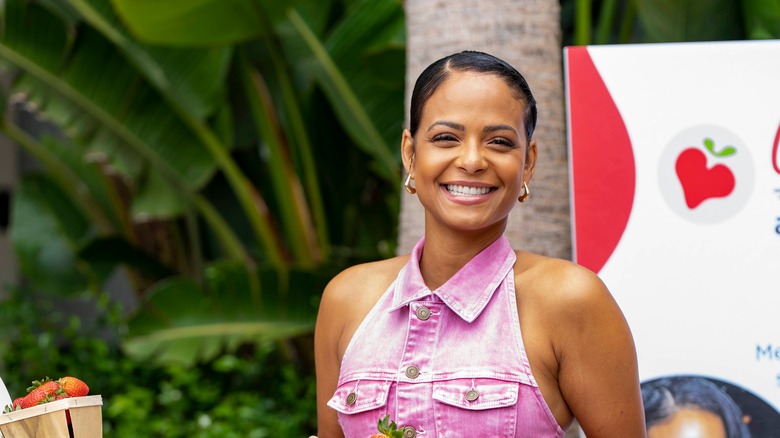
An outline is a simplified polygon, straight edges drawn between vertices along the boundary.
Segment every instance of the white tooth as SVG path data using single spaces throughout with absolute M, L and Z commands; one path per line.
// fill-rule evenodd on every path
M 454 195 L 459 196 L 472 196 L 483 195 L 489 192 L 491 188 L 485 187 L 475 187 L 459 185 L 447 185 L 446 187 L 448 191 Z

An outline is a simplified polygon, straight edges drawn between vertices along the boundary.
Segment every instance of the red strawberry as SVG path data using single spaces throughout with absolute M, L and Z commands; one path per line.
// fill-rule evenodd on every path
M 57 395 L 62 394 L 62 389 L 59 383 L 51 380 L 45 380 L 42 382 L 33 382 L 33 386 L 29 388 L 30 392 L 22 399 L 21 404 L 22 408 L 28 408 L 43 403 L 54 401 Z
M 4 407 L 2 413 L 8 413 L 22 409 L 21 405 L 22 397 L 19 397 L 13 401 L 13 403 Z
M 89 388 L 86 383 L 75 377 L 67 376 L 59 379 L 59 383 L 62 387 L 64 391 L 67 395 L 71 397 L 75 397 L 86 396 L 89 392 Z

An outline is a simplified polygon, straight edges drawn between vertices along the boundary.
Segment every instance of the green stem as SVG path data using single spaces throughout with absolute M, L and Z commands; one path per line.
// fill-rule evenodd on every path
M 601 5 L 600 13 L 596 31 L 595 44 L 608 44 L 610 40 L 610 32 L 613 27 L 616 14 L 617 4 L 617 0 L 604 0 Z
M 317 177 L 318 171 L 314 161 L 311 144 L 309 140 L 296 94 L 290 78 L 292 75 L 286 71 L 286 65 L 275 41 L 268 41 L 267 45 L 283 97 L 290 130 L 294 139 L 295 149 L 299 154 L 305 188 L 310 202 L 322 260 L 329 260 L 331 251 L 328 230 L 328 224 L 319 182 Z
M 206 146 L 217 162 L 218 167 L 222 170 L 235 193 L 246 215 L 255 234 L 263 245 L 270 263 L 279 268 L 283 268 L 286 266 L 281 245 L 272 229 L 269 211 L 265 201 L 238 167 L 236 163 L 229 155 L 225 146 L 221 144 L 215 133 L 201 122 L 189 114 L 186 110 L 166 96 L 166 100 Z
M 302 192 L 300 182 L 292 168 L 288 152 L 267 87 L 262 77 L 251 66 L 243 55 L 239 54 L 237 64 L 244 90 L 258 134 L 268 150 L 268 169 L 276 196 L 283 223 L 283 229 L 296 260 L 306 266 L 312 266 L 317 248 L 311 245 L 316 243 L 310 222 L 307 204 Z
M 576 0 L 575 7 L 574 44 L 581 46 L 591 44 L 591 28 L 592 24 L 591 9 L 591 0 Z
M 634 24 L 636 19 L 637 7 L 635 0 L 628 0 L 625 6 L 625 9 L 622 15 L 622 18 L 618 35 L 618 43 L 624 44 L 629 43 L 632 41 L 634 30 Z

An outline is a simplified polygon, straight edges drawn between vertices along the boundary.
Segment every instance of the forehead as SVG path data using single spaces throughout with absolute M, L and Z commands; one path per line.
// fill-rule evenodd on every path
M 423 118 L 438 118 L 450 114 L 464 116 L 480 114 L 515 120 L 522 119 L 525 105 L 513 88 L 508 85 L 504 79 L 494 74 L 463 71 L 452 71 L 432 95 L 425 105 L 423 111 Z

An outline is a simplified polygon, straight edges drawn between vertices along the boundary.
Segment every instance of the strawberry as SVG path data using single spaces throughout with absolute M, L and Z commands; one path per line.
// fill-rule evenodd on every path
M 390 420 L 390 416 L 386 415 L 384 418 L 379 420 L 377 428 L 380 433 L 373 434 L 368 438 L 384 438 L 388 437 L 395 438 L 402 438 L 404 433 L 400 430 L 397 430 L 397 426 L 395 422 Z
M 62 387 L 64 392 L 71 397 L 75 397 L 86 396 L 89 392 L 89 388 L 86 383 L 75 377 L 67 376 L 59 379 L 59 383 Z
M 22 397 L 18 397 L 20 398 L 15 399 L 12 404 L 8 405 L 5 406 L 2 412 L 3 413 L 8 413 L 22 409 L 21 405 Z
M 40 404 L 56 400 L 56 396 L 62 394 L 62 388 L 58 382 L 50 380 L 48 378 L 41 381 L 34 381 L 32 386 L 28 389 L 29 393 L 22 399 L 21 404 L 22 408 L 28 408 Z

